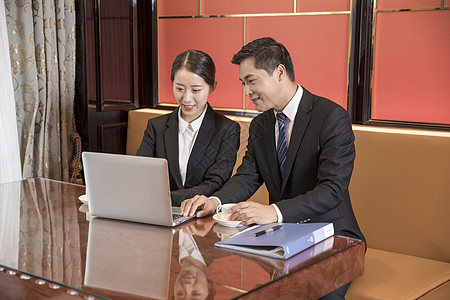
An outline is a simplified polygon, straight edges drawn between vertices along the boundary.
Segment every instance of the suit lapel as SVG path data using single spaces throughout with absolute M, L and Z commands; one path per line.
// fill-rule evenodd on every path
M 305 89 L 304 89 L 302 98 L 299 105 L 295 119 L 294 126 L 292 131 L 285 164 L 285 170 L 284 170 L 282 186 L 281 191 L 283 194 L 285 188 L 292 169 L 295 158 L 308 125 L 310 121 L 310 117 L 307 113 L 312 109 L 312 95 Z
M 166 129 L 164 132 L 164 139 L 166 155 L 168 161 L 170 173 L 171 173 L 174 181 L 178 189 L 183 188 L 181 177 L 179 169 L 179 162 L 178 139 L 178 108 L 171 113 L 171 114 L 168 120 Z
M 202 155 L 205 151 L 209 144 L 214 134 L 215 128 L 215 113 L 212 109 L 208 104 L 206 112 L 198 133 L 198 134 L 190 155 L 187 167 L 186 178 L 186 182 L 189 182 L 195 172 L 196 167 L 201 165 Z

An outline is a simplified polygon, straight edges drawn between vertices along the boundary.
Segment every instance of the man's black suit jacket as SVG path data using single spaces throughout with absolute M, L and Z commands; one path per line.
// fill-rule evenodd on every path
M 348 114 L 343 108 L 331 101 L 312 94 L 305 89 L 297 111 L 288 149 L 283 178 L 280 173 L 277 159 L 275 137 L 275 118 L 272 108 L 257 117 L 251 123 L 247 150 L 243 161 L 236 174 L 217 192 L 212 196 L 217 196 L 223 203 L 244 201 L 248 199 L 264 181 L 268 190 L 270 204 L 276 203 L 282 214 L 285 222 L 334 222 L 335 233 L 364 240 L 354 215 L 350 200 L 348 189 L 355 156 L 354 136 Z
M 188 163 L 185 183 L 183 187 L 179 167 L 178 130 L 178 108 L 169 114 L 154 118 L 149 120 L 140 146 L 136 155 L 164 158 L 168 159 L 171 194 L 173 205 L 180 205 L 183 200 L 199 195 L 209 196 L 220 188 L 230 178 L 236 159 L 236 155 L 240 141 L 240 129 L 239 124 L 214 111 L 208 104 L 207 109 L 190 156 Z

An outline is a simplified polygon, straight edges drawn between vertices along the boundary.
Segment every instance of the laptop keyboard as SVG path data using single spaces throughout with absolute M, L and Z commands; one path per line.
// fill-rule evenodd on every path
M 180 214 L 172 214 L 172 217 L 174 221 L 182 217 L 184 217 Z

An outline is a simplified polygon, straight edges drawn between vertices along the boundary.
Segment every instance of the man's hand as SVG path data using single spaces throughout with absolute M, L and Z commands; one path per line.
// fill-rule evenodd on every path
M 269 205 L 263 205 L 253 201 L 245 201 L 238 204 L 232 207 L 232 211 L 231 220 L 238 221 L 242 221 L 241 223 L 242 225 L 259 224 L 266 224 L 276 222 L 278 221 L 277 213 L 274 207 Z
M 192 216 L 196 213 L 196 217 L 203 217 L 213 213 L 216 209 L 219 203 L 216 199 L 209 198 L 205 196 L 201 195 L 197 195 L 192 198 L 184 200 L 181 204 L 180 209 L 181 207 L 181 212 L 183 216 Z

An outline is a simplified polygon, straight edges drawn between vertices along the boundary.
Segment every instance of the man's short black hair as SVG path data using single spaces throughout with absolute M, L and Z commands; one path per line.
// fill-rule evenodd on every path
M 255 69 L 263 69 L 270 75 L 272 75 L 274 70 L 281 64 L 285 66 L 287 74 L 292 82 L 295 82 L 295 75 L 292 61 L 289 53 L 283 44 L 279 43 L 272 38 L 268 37 L 264 37 L 255 40 L 243 46 L 241 50 L 233 56 L 232 63 L 239 65 L 244 60 L 248 58 L 254 58 Z

